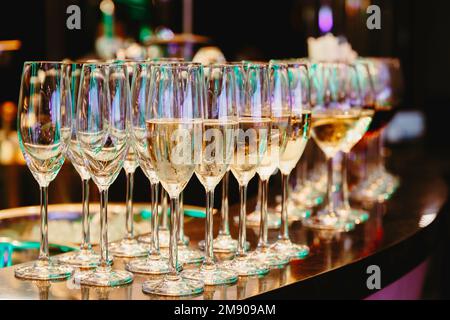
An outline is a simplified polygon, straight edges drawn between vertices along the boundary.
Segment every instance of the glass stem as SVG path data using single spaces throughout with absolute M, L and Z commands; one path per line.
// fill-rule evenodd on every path
M 163 189 L 162 190 L 162 197 L 161 201 L 162 213 L 161 230 L 167 230 L 169 229 L 168 212 L 168 196 L 167 192 Z
M 288 205 L 288 191 L 289 175 L 283 174 L 281 174 L 282 192 L 281 213 L 281 225 L 279 239 L 282 240 L 289 240 L 289 230 L 288 213 L 287 209 Z
M 133 198 L 134 176 L 134 172 L 126 172 L 126 231 L 127 229 L 126 239 L 129 240 L 133 239 L 134 234 L 133 225 Z
M 267 211 L 268 189 L 268 180 L 263 180 L 259 179 L 260 197 L 260 229 L 259 234 L 258 247 L 262 248 L 266 248 L 268 245 L 268 234 L 267 215 Z
M 40 242 L 39 261 L 49 261 L 48 233 L 48 186 L 40 186 L 40 223 L 41 221 L 40 230 Z
M 185 246 L 184 239 L 184 202 L 183 191 L 180 195 L 179 206 L 179 216 L 178 237 L 179 245 Z
M 246 211 L 247 185 L 241 185 L 239 186 L 240 196 L 240 206 L 239 227 L 238 252 L 238 256 L 242 256 L 241 257 L 246 255 L 245 249 L 246 239 Z
M 171 212 L 170 216 L 171 222 L 169 246 L 169 277 L 178 278 L 178 272 L 177 268 L 178 262 L 178 243 L 177 239 L 179 222 L 178 223 L 179 211 L 179 197 L 170 197 L 170 212 Z
M 221 214 L 221 220 L 219 232 L 219 235 L 228 236 L 230 235 L 229 224 L 229 214 L 228 199 L 229 177 L 229 171 L 227 171 L 224 176 L 222 180 L 222 193 Z
M 214 196 L 214 190 L 210 190 L 206 192 L 206 208 L 205 231 L 205 265 L 214 265 L 213 244 L 213 218 Z
M 89 204 L 89 179 L 82 179 L 82 243 L 80 249 L 83 250 L 91 250 L 90 235 L 90 224 L 89 217 L 90 219 Z
M 151 236 L 150 247 L 149 254 L 159 254 L 159 225 L 158 206 L 158 202 L 159 184 L 150 184 L 151 194 L 151 201 L 152 205 L 151 212 Z
M 108 246 L 108 237 L 107 230 L 108 232 L 107 215 L 108 191 L 108 189 L 104 189 L 100 191 L 100 251 L 101 255 L 100 266 L 101 268 L 105 268 L 109 267 Z
M 378 138 L 378 153 L 378 171 L 380 175 L 384 172 L 385 168 L 384 148 L 384 138 L 385 128 L 382 128 L 380 132 L 377 138 Z
M 349 194 L 347 177 L 348 163 L 348 158 L 349 154 L 345 151 L 342 155 L 341 173 L 342 195 L 342 201 L 343 201 L 342 205 L 343 209 L 347 211 L 351 209 L 349 201 Z
M 327 181 L 327 193 L 326 191 L 327 198 L 328 210 L 328 214 L 333 217 L 336 216 L 335 210 L 333 192 L 334 194 L 333 186 L 334 188 L 333 169 L 333 157 L 329 157 L 328 159 L 327 157 L 327 176 L 328 174 Z

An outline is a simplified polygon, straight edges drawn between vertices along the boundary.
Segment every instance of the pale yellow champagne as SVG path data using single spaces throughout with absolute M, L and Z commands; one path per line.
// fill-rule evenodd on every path
M 201 156 L 200 163 L 196 165 L 195 172 L 196 176 L 202 184 L 208 191 L 213 190 L 223 177 L 230 165 L 234 149 L 234 137 L 237 126 L 237 121 L 207 120 L 203 120 L 202 130 L 203 137 L 201 143 Z
M 348 133 L 354 128 L 359 118 L 359 114 L 337 114 L 329 112 L 331 113 L 319 113 L 313 115 L 312 126 L 312 136 L 318 145 L 327 157 L 332 157 L 338 152 L 342 150 L 346 142 Z
M 177 197 L 187 184 L 194 172 L 195 166 L 195 162 L 197 161 L 196 146 L 201 141 L 196 141 L 196 136 L 201 130 L 202 120 L 156 119 L 158 120 L 151 120 L 147 122 L 147 134 L 149 155 L 155 172 L 162 185 L 172 198 Z
M 240 117 L 238 123 L 238 128 L 236 136 L 236 141 L 233 158 L 231 165 L 231 170 L 240 185 L 246 185 L 254 176 L 263 156 L 266 151 L 268 138 L 270 134 L 271 122 L 271 118 Z
M 280 170 L 283 174 L 287 175 L 294 169 L 301 157 L 303 153 L 307 143 L 310 136 L 311 118 L 311 111 L 304 111 L 301 116 L 295 116 L 291 117 L 291 130 L 288 136 L 287 142 L 285 150 L 281 154 L 279 166 Z
M 262 180 L 266 180 L 270 178 L 270 177 L 278 167 L 280 162 L 281 155 L 285 150 L 288 139 L 288 131 L 290 128 L 290 117 L 271 117 L 270 133 L 269 138 L 267 142 L 267 146 L 266 151 L 262 157 L 259 165 L 257 169 L 258 174 Z
M 348 132 L 346 141 L 344 142 L 342 151 L 348 153 L 361 139 L 367 131 L 372 120 L 374 114 L 374 110 L 370 109 L 363 109 L 360 115 L 358 120 L 353 128 Z

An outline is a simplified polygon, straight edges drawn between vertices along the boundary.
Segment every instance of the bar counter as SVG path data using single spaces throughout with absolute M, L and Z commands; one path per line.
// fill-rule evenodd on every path
M 324 299 L 331 298 L 370 299 L 391 297 L 396 284 L 407 283 L 409 290 L 402 290 L 408 295 L 399 298 L 413 298 L 422 285 L 429 257 L 446 230 L 442 227 L 447 216 L 445 204 L 448 196 L 448 188 L 435 164 L 437 160 L 422 156 L 415 147 L 398 151 L 391 165 L 401 179 L 401 186 L 392 199 L 385 203 L 378 203 L 372 206 L 369 221 L 356 227 L 355 231 L 339 234 L 319 233 L 304 229 L 299 221 L 290 226 L 292 241 L 300 243 L 307 243 L 311 250 L 310 254 L 305 260 L 293 261 L 285 268 L 271 270 L 269 274 L 263 277 L 241 277 L 235 285 L 218 287 L 207 287 L 203 294 L 188 299 L 244 299 L 253 298 L 276 299 Z M 127 287 L 113 288 L 77 287 L 71 280 L 59 282 L 40 282 L 19 280 L 14 277 L 14 266 L 0 269 L 0 299 L 168 299 L 144 294 L 141 289 L 143 283 L 150 276 L 136 275 L 133 283 Z M 38 224 L 37 215 L 38 207 L 25 209 L 3 210 L 0 214 L 0 234 L 4 234 L 4 229 L 16 224 L 23 230 L 29 229 L 28 224 Z M 191 239 L 190 246 L 195 246 L 204 236 L 204 218 L 185 217 L 185 232 Z M 371 274 L 367 268 L 373 265 L 379 267 L 381 272 L 381 290 L 367 288 L 367 280 Z M 49 207 L 50 216 L 55 215 L 64 216 L 60 208 L 80 206 L 79 204 Z M 257 238 L 258 230 L 247 228 L 247 238 L 254 248 Z M 230 207 L 231 214 L 230 221 L 238 213 L 238 204 Z M 125 260 L 116 258 L 114 268 L 123 268 Z M 276 238 L 278 230 L 269 230 L 269 238 L 272 242 Z M 248 202 L 249 212 L 254 208 L 256 200 L 253 196 Z M 230 222 L 232 235 L 237 238 L 237 226 Z M 120 211 L 120 204 L 111 205 L 110 212 Z M 219 218 L 218 213 L 215 217 L 215 235 L 218 230 Z M 136 203 L 135 210 L 146 206 L 148 204 Z

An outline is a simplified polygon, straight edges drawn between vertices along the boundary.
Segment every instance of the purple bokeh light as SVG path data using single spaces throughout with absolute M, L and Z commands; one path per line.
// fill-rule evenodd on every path
M 330 32 L 333 26 L 333 16 L 332 9 L 327 5 L 322 5 L 319 11 L 319 28 L 322 33 L 325 33 Z

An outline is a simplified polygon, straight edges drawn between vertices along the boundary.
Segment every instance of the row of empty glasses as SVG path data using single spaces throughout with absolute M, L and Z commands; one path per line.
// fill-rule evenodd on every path
M 272 268 L 281 268 L 294 259 L 305 259 L 309 253 L 308 245 L 291 243 L 288 224 L 293 220 L 300 220 L 308 228 L 338 232 L 348 231 L 368 219 L 368 212 L 350 207 L 345 168 L 347 155 L 365 134 L 380 105 L 377 70 L 379 61 L 374 59 L 360 59 L 353 63 L 317 63 L 303 59 L 275 60 L 268 63 L 246 61 L 235 63 L 204 65 L 173 59 L 154 61 L 127 61 L 87 62 L 78 64 L 55 62 L 25 62 L 23 71 L 18 116 L 19 142 L 28 166 L 41 188 L 41 246 L 38 261 L 16 267 L 15 274 L 19 278 L 44 280 L 70 278 L 76 267 L 86 271 L 75 273 L 74 280 L 83 285 L 106 286 L 124 285 L 133 281 L 133 273 L 164 276 L 147 280 L 143 285 L 143 292 L 174 297 L 201 293 L 205 285 L 222 285 L 236 282 L 239 276 L 265 275 Z M 49 259 L 47 227 L 47 189 L 64 162 L 66 156 L 70 160 L 82 179 L 82 243 L 79 250 L 54 259 Z M 295 198 L 289 196 L 289 177 L 302 156 L 311 135 L 326 157 L 328 168 L 328 179 L 325 206 L 315 216 L 304 210 L 294 191 Z M 189 246 L 183 228 L 183 191 L 194 173 L 205 189 L 206 197 L 205 239 L 200 245 L 201 250 Z M 107 227 L 108 189 L 123 167 L 127 177 L 126 200 L 126 235 L 122 241 L 109 245 Z M 150 181 L 151 208 L 150 234 L 137 237 L 133 230 L 133 176 L 138 165 Z M 252 251 L 246 239 L 246 212 L 247 184 L 255 175 L 259 175 L 259 239 L 256 249 Z M 271 244 L 268 239 L 268 229 L 276 218 L 268 218 L 268 187 L 270 178 L 278 169 L 281 173 L 280 229 L 278 240 Z M 89 236 L 88 184 L 91 178 L 100 191 L 100 254 L 93 251 Z M 228 183 L 230 170 L 240 186 L 239 238 L 235 240 L 230 236 L 228 213 Z M 221 225 L 218 237 L 213 239 L 213 215 L 214 189 L 222 181 Z M 342 152 L 342 201 L 334 201 L 333 159 Z M 135 258 L 126 263 L 125 271 L 114 269 L 112 255 L 119 257 Z M 231 260 L 216 261 L 214 253 L 232 253 Z M 187 264 L 202 265 L 198 268 L 182 268 Z M 160 215 L 163 221 L 161 231 L 159 227 Z M 159 183 L 163 188 L 160 196 Z

